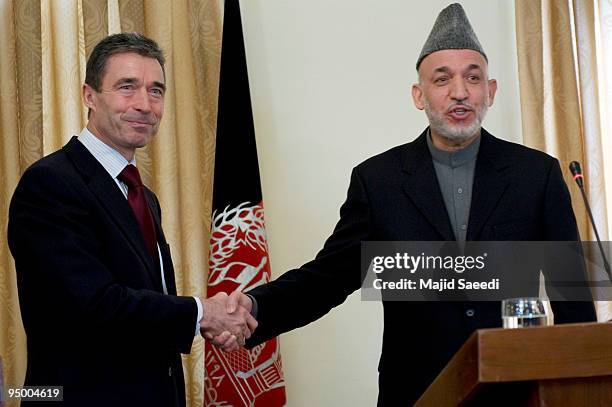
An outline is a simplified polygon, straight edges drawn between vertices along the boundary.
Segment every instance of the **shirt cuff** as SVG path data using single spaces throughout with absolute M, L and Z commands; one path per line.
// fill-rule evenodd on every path
M 194 336 L 196 336 L 200 334 L 200 323 L 203 318 L 203 307 L 201 301 L 198 297 L 193 297 L 196 302 L 198 311 L 197 314 L 195 330 Z
M 257 319 L 258 309 L 258 305 L 256 299 L 251 295 L 247 293 L 244 293 L 251 299 L 252 303 L 252 306 L 250 314 L 256 319 Z

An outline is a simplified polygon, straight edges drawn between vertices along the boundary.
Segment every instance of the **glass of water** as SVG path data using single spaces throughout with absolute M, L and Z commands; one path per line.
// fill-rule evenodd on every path
M 503 328 L 516 328 L 538 326 L 544 326 L 548 325 L 548 318 L 547 311 L 542 300 L 538 298 L 533 297 L 529 298 L 515 298 L 507 299 L 502 301 L 502 310 Z

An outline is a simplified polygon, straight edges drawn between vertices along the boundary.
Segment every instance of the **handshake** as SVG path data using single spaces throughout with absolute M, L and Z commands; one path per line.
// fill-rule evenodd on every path
M 223 292 L 218 293 L 212 297 L 202 300 L 204 312 L 204 316 L 200 323 L 200 333 L 213 344 L 226 352 L 229 352 L 237 350 L 244 345 L 246 340 L 250 337 L 257 327 L 258 323 L 251 314 L 253 304 L 251 298 L 245 294 L 239 291 L 234 291 L 229 295 Z

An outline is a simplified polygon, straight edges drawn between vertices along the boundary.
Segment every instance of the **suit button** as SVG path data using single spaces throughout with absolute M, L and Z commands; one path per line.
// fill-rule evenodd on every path
M 168 374 L 171 378 L 172 374 L 172 367 L 169 367 L 168 370 Z
M 469 317 L 473 317 L 475 313 L 476 312 L 472 309 L 468 309 L 467 311 L 466 309 L 466 315 Z

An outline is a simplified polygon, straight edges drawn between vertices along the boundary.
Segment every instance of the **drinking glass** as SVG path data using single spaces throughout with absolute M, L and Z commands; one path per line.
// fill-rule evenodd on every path
M 544 326 L 548 325 L 548 317 L 546 309 L 542 300 L 538 298 L 533 297 L 529 298 L 515 298 L 507 299 L 502 301 L 502 310 L 503 328 L 515 328 L 539 326 Z

